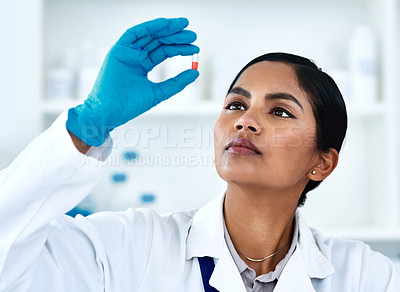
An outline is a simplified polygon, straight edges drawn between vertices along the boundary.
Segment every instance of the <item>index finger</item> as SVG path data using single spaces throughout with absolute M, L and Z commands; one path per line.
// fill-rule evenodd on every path
M 173 18 L 169 19 L 163 18 L 160 18 L 142 23 L 128 29 L 120 38 L 117 42 L 119 44 L 130 44 L 136 41 L 141 38 L 150 36 L 152 38 L 165 36 L 176 33 L 182 30 L 188 26 L 189 22 L 187 18 Z

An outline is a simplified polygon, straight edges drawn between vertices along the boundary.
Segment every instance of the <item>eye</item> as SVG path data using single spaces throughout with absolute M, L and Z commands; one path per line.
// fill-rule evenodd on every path
M 232 102 L 230 102 L 225 108 L 225 109 L 230 110 L 244 110 L 246 109 L 244 105 L 240 102 L 234 101 Z
M 290 112 L 282 108 L 278 107 L 272 110 L 272 114 L 274 114 L 276 116 L 284 118 L 295 118 Z

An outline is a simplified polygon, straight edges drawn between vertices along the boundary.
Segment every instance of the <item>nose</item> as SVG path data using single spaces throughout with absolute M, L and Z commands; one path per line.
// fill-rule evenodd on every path
M 239 119 L 234 125 L 234 129 L 237 131 L 242 131 L 246 132 L 249 131 L 254 134 L 260 134 L 261 132 L 261 128 L 257 120 L 252 116 L 247 113 L 243 115 L 239 118 Z

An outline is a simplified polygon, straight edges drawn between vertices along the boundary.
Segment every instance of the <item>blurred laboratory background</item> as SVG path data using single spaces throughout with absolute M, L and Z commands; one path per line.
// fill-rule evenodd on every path
M 343 94 L 348 108 L 349 120 L 348 132 L 337 169 L 319 188 L 311 192 L 302 211 L 310 225 L 322 230 L 325 234 L 366 241 L 398 262 L 400 258 L 400 213 L 399 118 L 400 102 L 399 79 L 400 0 L 197 0 L 147 0 L 22 0 L 18 1 L 3 1 L 0 5 L 1 56 L 0 77 L 0 169 L 5 168 L 22 151 L 24 147 L 55 120 L 60 113 L 84 100 L 91 88 L 107 51 L 127 28 L 144 21 L 159 17 L 189 17 L 189 28 L 198 33 L 197 45 L 201 48 L 199 67 L 200 79 L 179 94 L 113 132 L 114 144 L 112 156 L 104 163 L 108 170 L 101 182 L 72 213 L 88 214 L 103 210 L 123 210 L 129 207 L 149 207 L 161 212 L 198 208 L 223 192 L 225 184 L 218 176 L 213 165 L 213 125 L 222 107 L 222 101 L 230 83 L 238 71 L 251 59 L 266 52 L 281 51 L 302 55 L 312 59 L 335 79 Z M 150 72 L 152 81 L 161 81 L 191 66 L 191 57 L 175 57 Z

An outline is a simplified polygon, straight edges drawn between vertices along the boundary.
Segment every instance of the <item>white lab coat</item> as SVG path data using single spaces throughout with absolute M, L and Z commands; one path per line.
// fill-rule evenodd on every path
M 224 240 L 222 195 L 197 211 L 179 212 L 161 216 L 150 210 L 129 210 L 117 213 L 99 213 L 86 218 L 78 217 L 74 219 L 62 214 L 70 209 L 89 193 L 101 177 L 104 167 L 96 165 L 96 160 L 83 155 L 76 150 L 65 128 L 65 112 L 51 128 L 35 139 L 11 165 L 0 173 L 0 291 L 58 291 L 112 291 L 117 292 L 132 291 L 204 291 L 197 256 L 210 256 L 215 258 L 216 266 L 209 283 L 222 292 L 246 292 L 241 277 Z M 282 292 L 323 291 L 341 292 L 348 291 L 400 291 L 399 275 L 395 273 L 392 263 L 381 254 L 371 251 L 368 246 L 360 242 L 324 238 L 320 233 L 309 228 L 298 212 L 300 237 L 296 249 L 283 271 L 274 291 Z

